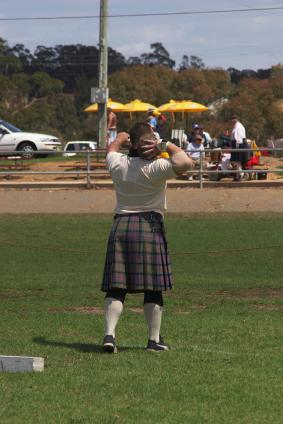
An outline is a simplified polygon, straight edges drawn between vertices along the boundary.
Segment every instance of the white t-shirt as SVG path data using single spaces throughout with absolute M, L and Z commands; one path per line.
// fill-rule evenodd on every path
M 236 144 L 241 144 L 246 137 L 246 132 L 244 126 L 238 121 L 237 121 L 233 128 L 231 135 L 231 140 L 234 140 L 238 143 Z
M 202 153 L 203 158 L 205 154 L 200 152 L 204 152 L 204 148 L 203 144 L 193 143 L 195 142 L 190 142 L 188 145 L 186 150 L 191 157 L 191 158 L 195 160 L 199 160 Z
M 154 211 L 163 214 L 166 209 L 166 198 L 165 194 L 166 186 L 166 180 L 177 177 L 174 171 L 170 160 L 161 158 L 149 161 L 136 157 L 132 157 L 116 152 L 111 152 L 107 154 L 106 160 L 109 171 L 113 181 L 116 194 L 116 203 L 115 212 L 119 214 L 150 211 Z

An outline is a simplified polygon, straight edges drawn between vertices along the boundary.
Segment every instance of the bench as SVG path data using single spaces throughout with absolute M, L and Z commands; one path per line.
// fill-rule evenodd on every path
M 105 164 L 99 163 L 101 164 L 91 164 L 90 169 L 91 173 L 90 176 L 93 177 L 106 178 L 110 178 L 110 175 L 107 169 Z M 67 173 L 72 174 L 71 170 L 72 171 L 77 172 L 75 178 L 78 179 L 82 176 L 81 175 L 80 171 L 84 171 L 84 176 L 86 176 L 87 166 L 84 162 L 84 164 L 80 163 L 76 163 L 78 164 L 66 165 L 59 165 L 60 167 L 65 169 Z
M 12 174 L 11 176 L 10 172 L 15 171 L 24 171 L 29 169 L 29 165 L 21 163 L 15 162 L 16 163 L 12 163 L 0 164 L 0 177 L 3 177 L 7 179 L 11 178 Z
M 87 168 L 87 167 L 86 163 L 73 163 L 75 164 L 70 164 L 58 165 L 62 168 L 71 169 L 75 169 L 79 170 L 81 169 L 86 170 Z M 107 168 L 105 163 L 91 163 L 90 165 L 90 169 L 93 170 L 99 169 L 106 170 Z

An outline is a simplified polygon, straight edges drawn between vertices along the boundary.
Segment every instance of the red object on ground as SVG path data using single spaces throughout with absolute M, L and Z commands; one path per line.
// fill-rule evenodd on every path
M 259 156 L 253 156 L 249 161 L 245 163 L 245 168 L 249 168 L 255 165 L 258 165 L 259 163 Z

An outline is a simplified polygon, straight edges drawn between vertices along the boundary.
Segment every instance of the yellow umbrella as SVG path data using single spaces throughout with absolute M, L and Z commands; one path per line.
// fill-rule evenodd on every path
M 151 109 L 156 110 L 157 108 L 157 107 L 153 105 L 142 101 L 138 99 L 136 99 L 124 105 L 124 112 L 145 112 L 149 110 L 147 109 Z
M 158 111 L 161 112 L 173 112 L 175 110 L 174 106 L 179 102 L 171 99 L 169 102 L 162 105 L 158 107 Z
M 124 111 L 124 104 L 117 102 L 114 101 L 110 98 L 109 97 L 107 104 L 107 108 L 109 108 L 116 112 L 120 112 Z M 85 112 L 97 112 L 98 108 L 98 104 L 96 103 L 91 104 L 91 105 L 84 109 Z
M 182 112 L 184 119 L 184 114 L 186 111 L 186 131 L 188 128 L 188 113 L 196 112 L 202 112 L 208 110 L 208 108 L 200 103 L 194 102 L 190 100 L 186 100 L 180 101 L 170 100 L 169 102 L 159 107 L 158 106 L 158 111 L 163 112 L 171 112 L 172 114 L 172 127 L 175 120 L 174 113 L 177 112 Z
M 176 111 L 185 112 L 190 112 L 188 113 L 197 112 L 195 113 L 200 112 L 207 111 L 208 109 L 209 108 L 199 103 L 188 100 L 189 101 L 183 100 L 185 101 L 180 101 L 176 106 Z
M 208 110 L 209 109 L 205 106 L 199 103 L 188 100 L 178 101 L 170 100 L 170 102 L 159 107 L 157 109 L 161 112 L 201 112 Z

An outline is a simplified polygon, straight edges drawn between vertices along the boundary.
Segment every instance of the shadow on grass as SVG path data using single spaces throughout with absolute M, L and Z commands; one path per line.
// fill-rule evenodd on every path
M 77 343 L 69 343 L 61 341 L 58 341 L 48 340 L 44 337 L 36 337 L 32 339 L 34 340 L 33 341 L 38 344 L 43 345 L 73 349 L 78 351 L 87 353 L 92 352 L 102 354 L 106 354 L 103 350 L 102 345 L 95 344 Z M 130 351 L 145 350 L 145 347 L 139 346 L 118 346 L 118 350 L 121 352 L 122 351 Z

